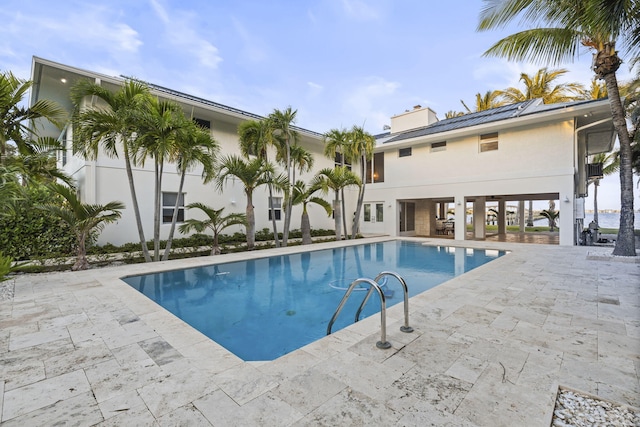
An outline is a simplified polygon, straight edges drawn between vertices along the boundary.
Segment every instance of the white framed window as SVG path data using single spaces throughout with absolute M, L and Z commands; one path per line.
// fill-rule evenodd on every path
M 431 144 L 430 150 L 431 152 L 444 151 L 446 150 L 446 141 L 441 141 L 443 142 L 435 142 Z
M 398 156 L 401 157 L 405 157 L 412 156 L 412 147 L 408 147 L 406 148 L 402 148 L 398 150 Z
M 282 197 L 270 197 L 269 200 L 268 219 L 272 221 L 272 211 L 273 213 L 276 221 L 282 220 L 281 219 L 281 218 Z M 270 208 L 272 207 L 273 209 Z
M 178 192 L 162 192 L 162 223 L 164 224 L 171 223 L 173 216 L 176 204 L 176 200 L 178 199 Z M 184 193 L 182 193 L 179 200 L 178 207 L 178 211 L 177 222 L 179 223 L 184 222 Z
M 366 166 L 366 183 L 380 183 L 384 182 L 384 152 L 374 154 L 372 161 L 367 161 Z
M 498 150 L 498 132 L 480 135 L 480 140 L 479 151 L 482 152 L 493 151 Z

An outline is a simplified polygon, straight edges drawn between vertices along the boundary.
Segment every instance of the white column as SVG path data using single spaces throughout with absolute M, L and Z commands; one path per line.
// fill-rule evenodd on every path
M 454 240 L 465 240 L 466 236 L 466 208 L 465 201 L 463 196 L 456 196 L 454 199 L 455 211 Z
M 477 239 L 484 240 L 486 237 L 486 197 L 477 197 L 473 204 L 473 214 L 474 234 L 474 238 Z
M 506 202 L 503 200 L 499 200 L 498 203 L 498 235 L 502 235 L 506 234 L 506 219 L 507 215 L 506 208 Z

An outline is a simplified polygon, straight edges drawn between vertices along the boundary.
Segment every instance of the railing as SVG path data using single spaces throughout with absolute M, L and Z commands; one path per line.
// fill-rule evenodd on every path
M 414 329 L 409 325 L 408 288 L 403 278 L 396 273 L 385 271 L 382 272 L 373 280 L 366 278 L 361 278 L 357 279 L 351 283 L 333 315 L 327 327 L 327 335 L 331 334 L 333 324 L 342 310 L 347 300 L 348 300 L 356 286 L 361 283 L 368 284 L 369 288 L 355 315 L 355 322 L 360 321 L 360 315 L 374 290 L 378 293 L 380 300 L 381 330 L 381 339 L 376 343 L 376 347 L 383 349 L 387 349 L 391 347 L 391 343 L 386 338 L 386 297 L 378 281 L 386 276 L 391 276 L 396 278 L 400 283 L 403 289 L 404 301 L 404 325 L 400 327 L 401 331 L 407 333 L 413 332 Z

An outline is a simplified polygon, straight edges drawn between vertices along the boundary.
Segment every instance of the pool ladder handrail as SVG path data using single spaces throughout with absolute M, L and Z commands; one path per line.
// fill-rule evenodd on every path
M 380 311 L 381 315 L 381 339 L 376 343 L 376 347 L 383 349 L 391 348 L 391 343 L 386 340 L 386 297 L 381 287 L 378 282 L 383 276 L 391 276 L 396 278 L 400 283 L 403 289 L 404 299 L 404 325 L 400 327 L 401 331 L 407 333 L 415 331 L 409 324 L 408 293 L 408 288 L 403 278 L 396 273 L 388 271 L 382 271 L 375 279 L 363 278 L 358 278 L 351 283 L 333 315 L 327 327 L 327 335 L 331 334 L 333 324 L 337 318 L 354 289 L 359 283 L 365 283 L 369 285 L 369 289 L 366 294 L 355 315 L 355 322 L 360 321 L 360 315 L 363 309 L 374 290 L 379 294 L 381 307 Z

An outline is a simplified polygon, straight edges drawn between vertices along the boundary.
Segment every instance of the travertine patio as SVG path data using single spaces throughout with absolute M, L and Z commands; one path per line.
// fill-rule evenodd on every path
M 99 269 L 83 272 L 17 276 L 14 299 L 0 302 L 0 404 L 2 426 L 71 425 L 194 425 L 237 426 L 270 425 L 380 425 L 525 426 L 547 425 L 558 384 L 626 404 L 640 406 L 640 263 L 619 261 L 603 255 L 611 248 L 567 247 L 490 242 L 466 242 L 466 246 L 508 249 L 512 253 L 411 299 L 411 325 L 417 330 L 411 334 L 400 333 L 402 306 L 389 309 L 388 336 L 394 348 L 381 351 L 374 346 L 379 337 L 378 315 L 271 362 L 243 362 L 118 280 L 121 276 L 246 258 L 247 253 Z M 256 257 L 301 250 L 291 247 L 247 254 Z M 350 242 L 313 245 L 321 248 Z M 420 239 L 428 243 L 444 243 L 435 239 Z

